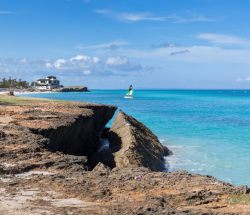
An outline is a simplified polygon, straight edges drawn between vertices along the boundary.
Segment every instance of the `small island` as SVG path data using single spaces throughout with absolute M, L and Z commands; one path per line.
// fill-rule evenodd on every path
M 66 87 L 61 88 L 57 91 L 60 92 L 89 92 L 88 88 L 84 86 L 68 86 Z

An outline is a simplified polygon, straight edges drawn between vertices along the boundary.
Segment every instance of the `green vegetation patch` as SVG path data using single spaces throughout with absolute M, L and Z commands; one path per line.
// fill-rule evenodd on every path
M 250 205 L 250 195 L 248 194 L 241 194 L 239 195 L 233 195 L 229 196 L 228 201 L 229 204 L 239 204 Z
M 19 79 L 20 80 L 12 79 L 10 76 L 8 79 L 4 78 L 1 80 L 0 81 L 0 88 L 11 88 L 24 89 L 29 87 L 29 82 Z
M 0 105 L 33 105 L 44 102 L 46 103 L 50 102 L 54 103 L 58 103 L 68 105 L 80 104 L 82 103 L 69 101 L 59 100 L 54 100 L 42 98 L 34 98 L 20 97 L 16 96 L 0 95 Z
M 58 102 L 55 100 L 44 99 L 38 98 L 30 98 L 24 97 L 12 96 L 4 95 L 0 95 L 0 105 L 31 105 L 43 102 Z
M 32 100 L 33 99 L 19 98 L 21 97 L 10 96 L 0 95 L 0 105 L 7 104 L 27 104 L 31 102 Z

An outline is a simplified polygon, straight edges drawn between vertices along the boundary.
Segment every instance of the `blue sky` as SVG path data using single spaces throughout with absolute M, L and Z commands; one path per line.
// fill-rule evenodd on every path
M 92 88 L 111 88 L 115 89 L 126 88 L 131 83 L 137 88 L 250 88 L 250 30 L 249 26 L 250 14 L 250 0 L 146 0 L 140 1 L 128 0 L 0 0 L 0 77 L 11 77 L 22 78 L 31 81 L 46 75 L 57 75 L 64 85 L 86 85 Z

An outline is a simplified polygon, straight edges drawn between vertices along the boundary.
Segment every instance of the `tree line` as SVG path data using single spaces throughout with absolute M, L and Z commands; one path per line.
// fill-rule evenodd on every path
M 0 80 L 0 88 L 16 88 L 21 89 L 30 87 L 29 86 L 29 82 L 26 81 L 21 79 L 15 80 L 17 79 L 12 79 L 10 76 L 7 80 L 7 78 L 2 78 L 2 80 Z

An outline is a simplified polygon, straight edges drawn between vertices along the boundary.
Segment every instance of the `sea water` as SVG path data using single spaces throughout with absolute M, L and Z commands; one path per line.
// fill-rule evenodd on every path
M 159 138 L 162 143 L 167 146 L 173 151 L 174 155 L 167 158 L 166 160 L 169 171 L 183 170 L 187 170 L 194 173 L 207 174 L 214 176 L 220 179 L 237 185 L 244 184 L 250 185 L 250 91 L 246 90 L 135 90 L 134 99 L 124 99 L 125 90 L 95 90 L 85 93 L 52 93 L 30 94 L 24 96 L 64 100 L 83 101 L 116 105 L 120 109 L 135 117 L 149 127 Z

